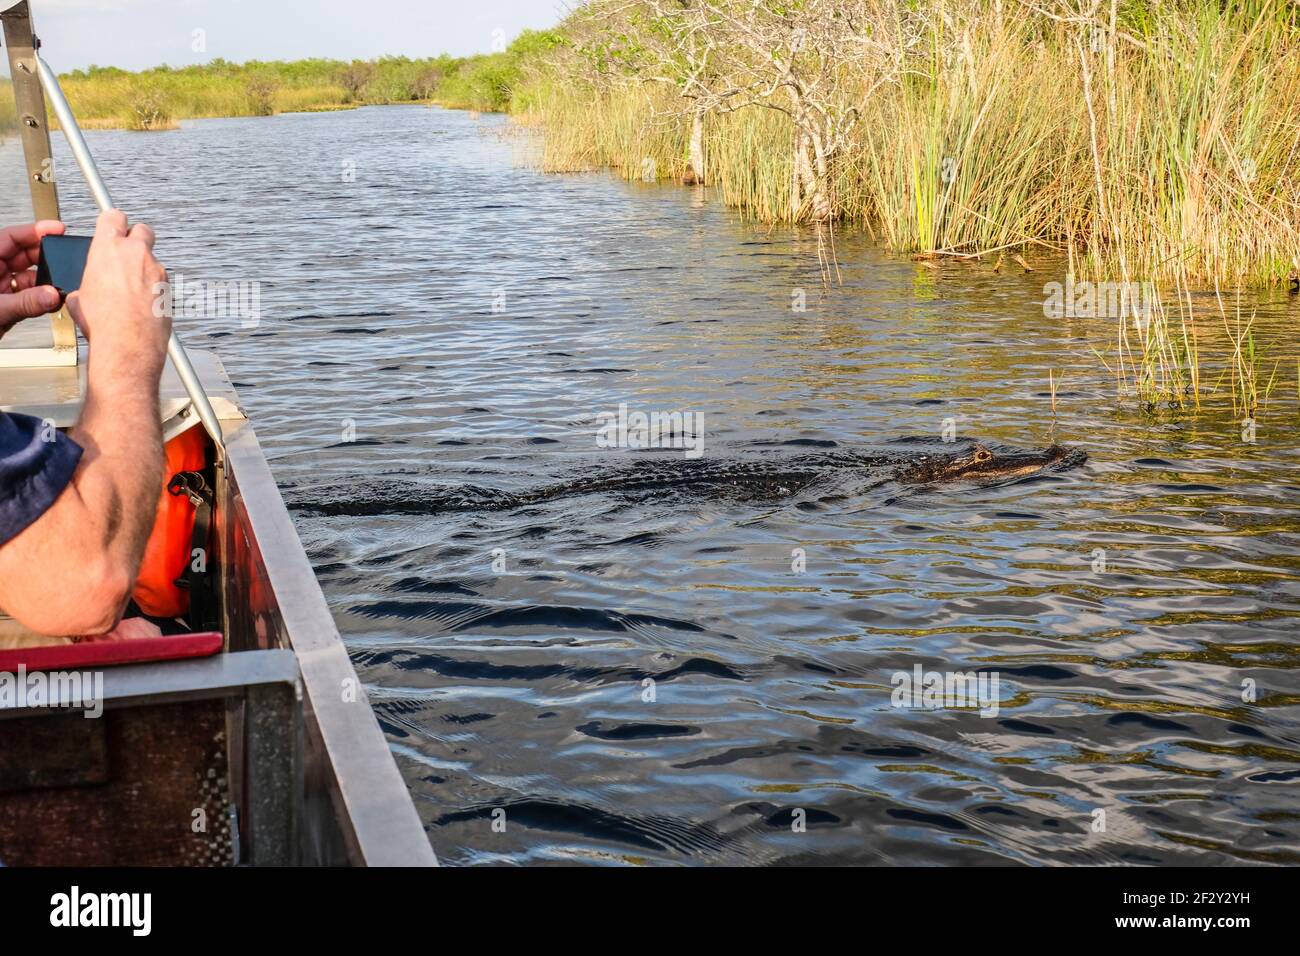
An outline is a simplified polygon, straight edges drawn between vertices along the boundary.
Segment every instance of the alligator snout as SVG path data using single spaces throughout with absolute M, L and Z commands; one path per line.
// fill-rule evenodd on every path
M 1087 456 L 1082 450 L 1054 444 L 1041 451 L 1004 453 L 994 452 L 979 443 L 968 451 L 952 455 L 934 456 L 920 462 L 899 476 L 902 481 L 913 483 L 931 483 L 949 481 L 966 481 L 984 485 L 998 483 L 1029 476 L 1049 470 L 1057 471 L 1075 467 L 1085 461 Z

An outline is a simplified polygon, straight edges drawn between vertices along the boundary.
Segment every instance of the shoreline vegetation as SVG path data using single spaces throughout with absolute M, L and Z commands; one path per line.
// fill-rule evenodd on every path
M 1149 407 L 1195 405 L 1206 385 L 1199 368 L 1208 325 L 1231 355 L 1234 402 L 1250 414 L 1269 397 L 1278 367 L 1254 336 L 1250 317 L 1233 316 L 1230 291 L 1300 282 L 1300 5 L 1279 0 L 586 0 L 552 31 L 525 31 L 505 51 L 465 58 L 227 63 L 134 72 L 92 67 L 63 77 L 68 98 L 87 127 L 172 128 L 182 118 L 254 115 L 409 102 L 504 113 L 540 133 L 540 166 L 552 172 L 610 169 L 630 180 L 670 180 L 712 186 L 721 200 L 761 222 L 809 224 L 828 237 L 837 223 L 864 228 L 891 250 L 923 261 L 1018 262 L 1038 253 L 1060 259 L 1066 285 L 1087 279 L 1156 292 L 1119 300 L 1115 348 L 1103 358 L 1122 391 Z M 1195 289 L 1215 292 L 1209 315 Z
M 456 58 L 446 55 L 423 59 L 384 57 L 377 60 L 348 62 L 322 59 L 236 63 L 216 59 L 204 65 L 172 68 L 164 66 L 138 72 L 95 66 L 61 75 L 59 80 L 82 126 L 88 129 L 120 128 L 141 131 L 175 130 L 182 119 L 275 115 L 279 113 L 342 110 L 363 106 L 421 102 L 477 111 L 503 111 L 509 106 L 509 91 L 518 78 L 514 67 L 530 48 L 531 33 L 517 39 L 514 52 Z
M 595 0 L 579 8 L 561 27 L 565 41 L 513 96 L 512 111 L 546 131 L 544 166 L 556 170 L 611 166 L 636 179 L 648 171 L 718 186 L 724 199 L 766 221 L 849 221 L 869 229 L 895 251 L 938 257 L 984 256 L 1037 247 L 1072 254 L 1083 274 L 1231 287 L 1285 283 L 1300 264 L 1300 8 L 1283 0 L 909 0 Z
M 520 83 L 522 64 L 561 41 L 556 33 L 524 30 L 505 51 L 459 58 L 447 55 L 426 58 L 384 57 L 371 61 L 316 59 L 293 61 L 255 61 L 239 64 L 217 58 L 205 64 L 182 67 L 161 66 L 136 72 L 110 67 L 92 66 L 60 75 L 60 83 L 83 129 L 125 129 L 145 132 L 175 130 L 182 119 L 275 115 L 279 113 L 341 110 L 370 105 L 424 103 L 483 112 L 508 112 L 513 91 Z M 16 126 L 13 98 L 8 78 L 0 78 L 0 132 Z

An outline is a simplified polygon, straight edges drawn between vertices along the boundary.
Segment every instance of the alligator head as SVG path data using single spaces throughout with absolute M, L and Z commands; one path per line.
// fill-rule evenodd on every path
M 898 475 L 898 480 L 910 483 L 930 483 L 952 481 L 972 482 L 983 485 L 999 483 L 1040 473 L 1047 470 L 1062 470 L 1081 464 L 1087 457 L 1084 451 L 1055 444 L 1041 451 L 1000 453 L 992 451 L 979 443 L 967 450 L 951 455 L 930 455 L 910 466 Z

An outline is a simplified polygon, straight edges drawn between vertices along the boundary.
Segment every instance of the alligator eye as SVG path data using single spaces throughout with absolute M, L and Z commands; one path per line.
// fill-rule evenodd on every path
M 975 453 L 975 460 L 978 462 L 984 462 L 988 461 L 992 458 L 992 454 L 988 450 L 981 448 Z

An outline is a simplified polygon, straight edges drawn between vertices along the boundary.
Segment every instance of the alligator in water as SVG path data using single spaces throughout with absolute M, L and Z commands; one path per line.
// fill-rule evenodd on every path
M 449 511 L 495 511 L 510 510 L 583 495 L 606 494 L 640 498 L 685 491 L 701 496 L 739 500 L 769 500 L 785 498 L 820 488 L 851 487 L 857 492 L 890 482 L 914 486 L 953 482 L 980 485 L 997 484 L 1050 471 L 1061 471 L 1080 465 L 1086 458 L 1084 451 L 1055 445 L 1040 451 L 993 451 L 981 444 L 968 444 L 959 451 L 939 452 L 860 451 L 838 450 L 819 454 L 689 459 L 676 457 L 641 460 L 622 468 L 602 469 L 590 475 L 516 492 L 475 486 L 435 486 L 409 480 L 377 479 L 359 487 L 356 483 L 290 489 L 289 508 L 317 515 L 428 514 Z

